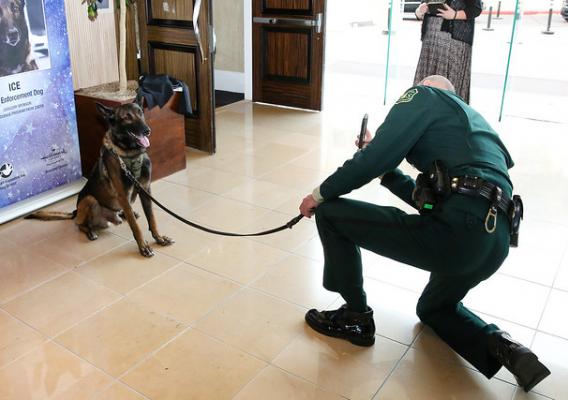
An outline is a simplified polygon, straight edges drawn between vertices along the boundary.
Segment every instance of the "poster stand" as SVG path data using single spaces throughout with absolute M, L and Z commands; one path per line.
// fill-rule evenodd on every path
M 0 19 L 0 224 L 77 193 L 85 183 L 81 173 L 81 165 L 66 21 L 64 0 L 30 0 L 0 3 L 4 17 Z
M 86 182 L 86 178 L 83 178 L 78 181 L 55 188 L 29 199 L 24 200 L 9 206 L 0 209 L 0 224 L 1 224 L 32 212 L 38 209 L 49 205 L 78 193 L 82 188 Z

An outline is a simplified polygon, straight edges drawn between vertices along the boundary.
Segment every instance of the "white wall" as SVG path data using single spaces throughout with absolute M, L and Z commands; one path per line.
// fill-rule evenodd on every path
M 247 1 L 250 4 L 250 0 L 212 0 L 213 12 L 213 18 L 216 35 L 215 76 L 215 89 L 243 93 L 245 92 L 245 46 L 244 42 L 245 26 L 244 18 Z

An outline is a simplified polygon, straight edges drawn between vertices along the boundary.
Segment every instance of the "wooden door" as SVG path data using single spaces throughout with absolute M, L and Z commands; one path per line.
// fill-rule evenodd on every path
M 211 0 L 142 0 L 137 3 L 139 8 L 141 60 L 142 73 L 157 74 L 165 74 L 185 82 L 189 88 L 193 114 L 185 117 L 185 135 L 186 145 L 211 153 L 215 153 L 215 127 L 212 48 L 212 19 Z
M 253 100 L 256 101 L 316 110 L 321 110 L 322 86 L 324 55 L 325 21 L 325 0 L 253 0 Z

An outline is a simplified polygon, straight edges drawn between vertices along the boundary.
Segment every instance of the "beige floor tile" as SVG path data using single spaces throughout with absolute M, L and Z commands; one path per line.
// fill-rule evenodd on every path
M 48 342 L 15 362 L 6 368 L 0 369 L 0 398 L 4 400 L 50 399 L 65 400 L 87 399 L 93 394 L 106 387 L 112 382 L 111 378 L 71 353 L 52 342 Z
M 158 315 L 154 312 L 127 301 L 123 300 L 84 321 L 56 338 L 56 341 L 75 353 L 113 376 L 117 377 L 181 331 L 182 325 L 172 320 Z
M 410 345 L 423 328 L 416 314 L 415 310 L 419 295 L 413 292 L 370 279 L 366 279 L 364 284 L 368 305 L 373 308 L 377 334 L 381 335 L 404 344 Z M 340 297 L 329 309 L 336 309 L 346 302 Z
M 188 215 L 187 219 L 191 221 L 211 229 L 241 233 L 245 227 L 264 217 L 269 211 L 266 209 L 229 199 L 223 198 L 218 198 L 213 200 L 205 207 L 193 212 Z
M 475 310 L 533 328 L 535 329 L 544 309 L 549 290 L 549 288 L 530 282 L 498 274 L 496 274 L 480 284 L 469 292 L 464 301 L 465 305 Z
M 30 325 L 47 336 L 52 337 L 121 297 L 118 294 L 102 286 L 97 285 L 75 273 L 69 272 L 36 288 L 29 292 L 3 305 L 3 308 L 19 319 Z
M 290 256 L 277 264 L 272 268 L 262 277 L 257 281 L 252 284 L 252 286 L 275 296 L 307 308 L 316 308 L 320 309 L 329 305 L 338 298 L 338 294 L 325 290 L 322 285 L 323 277 L 323 268 L 321 264 L 308 259 L 295 256 Z
M 237 395 L 233 400 L 256 400 L 260 399 L 283 400 L 288 400 L 292 399 L 301 400 L 340 400 L 345 398 L 321 389 L 311 383 L 273 367 L 269 366 L 264 370 Z
M 129 388 L 125 385 L 121 383 L 116 383 L 106 389 L 100 392 L 93 396 L 88 400 L 143 400 L 147 398 Z
M 241 124 L 229 124 L 228 128 L 232 130 L 229 132 L 221 132 L 223 139 L 218 141 L 216 151 L 216 155 L 228 156 L 236 154 L 242 154 L 249 151 L 255 147 L 252 141 L 255 131 L 254 126 L 249 125 L 245 120 L 244 126 Z
M 566 319 L 566 315 L 568 308 L 568 292 L 552 289 L 551 293 L 539 326 L 539 330 L 568 339 L 568 322 Z
M 443 359 L 448 362 L 457 363 L 465 367 L 475 368 L 456 353 L 445 343 L 428 327 L 424 327 L 420 334 L 414 343 L 413 347 L 426 352 L 433 356 Z M 494 323 L 501 329 L 510 333 L 513 338 L 529 348 L 537 331 L 510 322 L 495 318 L 482 314 L 477 314 L 488 323 Z M 516 385 L 516 381 L 513 375 L 504 368 L 501 368 L 495 377 Z
M 244 154 L 239 151 L 225 151 L 217 152 L 213 155 L 200 151 L 188 148 L 187 148 L 187 169 L 191 169 L 195 167 L 218 169 L 219 170 L 226 170 L 226 165 L 232 162 Z M 226 143 L 227 139 L 223 135 L 223 139 L 219 141 L 225 145 L 231 145 Z M 169 176 L 164 179 L 169 179 Z M 228 172 L 234 172 L 233 170 Z
M 561 253 L 560 255 L 549 252 L 539 250 L 529 249 L 519 247 L 518 249 L 511 249 L 509 255 L 499 270 L 500 273 L 548 286 L 552 286 L 555 277 L 560 265 Z
M 235 174 L 253 178 L 257 178 L 283 165 L 286 161 L 271 158 L 269 155 L 263 155 L 256 151 L 252 154 L 243 154 L 231 159 L 231 161 L 217 167 L 218 169 Z
M 299 209 L 300 204 L 304 197 L 312 192 L 313 188 L 310 190 L 299 190 L 297 198 L 291 198 L 282 204 L 276 207 L 274 211 L 281 213 L 287 214 L 291 217 L 299 215 L 300 212 Z M 310 220 L 315 221 L 315 217 Z
M 290 146 L 295 146 L 303 148 L 307 150 L 305 153 L 306 154 L 314 149 L 316 149 L 325 144 L 322 135 L 314 134 L 297 133 L 289 130 L 280 130 L 279 132 L 280 134 L 275 136 L 271 141 L 275 143 L 282 144 Z
M 185 324 L 189 324 L 205 315 L 215 306 L 236 292 L 240 287 L 232 282 L 188 265 L 180 265 L 154 280 L 130 293 L 127 298 L 132 302 L 142 305 L 147 309 L 154 311 L 162 315 Z
M 291 199 L 296 199 L 300 198 L 300 192 L 283 186 L 260 180 L 255 180 L 253 181 L 248 181 L 224 194 L 225 197 L 243 202 L 264 208 L 275 209 Z
M 286 303 L 250 289 L 246 289 L 221 306 L 196 325 L 197 329 L 222 341 L 269 362 L 289 344 L 295 336 L 303 332 L 304 318 L 305 309 Z
M 307 242 L 299 247 L 295 250 L 295 254 L 297 254 L 304 257 L 309 258 L 315 261 L 324 262 L 323 248 L 318 234 L 311 239 Z
M 317 229 L 315 224 L 311 219 L 304 218 L 290 229 L 286 229 L 276 233 L 264 236 L 259 236 L 251 239 L 279 249 L 291 252 L 294 251 L 317 235 Z M 278 212 L 269 212 L 252 224 L 249 225 L 244 229 L 248 232 L 257 232 L 279 227 L 290 221 L 293 217 L 289 215 Z M 294 216 L 299 215 L 299 210 Z
M 47 238 L 32 245 L 32 248 L 42 255 L 68 268 L 72 268 L 94 258 L 128 242 L 133 237 L 126 223 L 122 227 L 128 230 L 128 234 L 123 237 L 117 236 L 120 231 L 120 227 L 112 226 L 108 229 L 98 232 L 98 239 L 93 241 L 89 240 L 84 233 L 80 232 L 77 227 L 73 224 L 72 229 L 66 230 Z
M 267 271 L 270 266 L 288 256 L 287 252 L 248 239 L 236 238 L 216 237 L 215 242 L 188 257 L 186 261 L 198 267 L 229 278 L 241 283 L 246 284 L 257 278 Z
M 249 178 L 239 175 L 210 168 L 198 167 L 192 167 L 192 168 L 180 171 L 166 178 L 167 181 L 183 185 L 210 193 L 217 194 L 222 194 L 243 183 Z
M 385 384 L 373 399 L 378 400 L 397 400 L 466 399 L 476 400 L 481 399 L 494 400 L 511 399 L 516 386 L 496 379 L 488 380 L 480 373 L 468 368 L 460 367 L 431 355 L 430 351 L 425 351 L 410 349 Z
M 260 127 L 267 129 L 275 129 L 296 131 L 307 130 L 311 127 L 318 126 L 322 116 L 318 113 L 315 113 L 303 110 L 291 109 L 283 109 L 270 106 L 260 106 L 255 104 L 253 107 L 253 117 L 254 125 Z
M 217 196 L 207 192 L 181 185 L 164 181 L 162 188 L 158 191 L 152 191 L 152 195 L 165 206 L 169 208 L 174 212 L 183 216 L 207 204 L 217 197 Z M 147 224 L 144 217 L 142 214 L 140 224 Z M 157 210 L 159 208 L 154 205 Z
M 565 290 L 563 291 L 568 291 L 568 251 L 564 256 L 553 286 L 558 289 Z
M 41 255 L 34 249 L 9 243 L 5 240 L 0 240 L 0 254 L 2 254 L 2 265 L 0 269 L 0 304 L 1 304 L 31 288 L 64 272 L 67 268 Z
M 378 389 L 405 351 L 406 347 L 402 345 L 378 336 L 374 346 L 366 348 L 355 346 L 343 340 L 329 338 L 315 333 L 305 326 L 305 334 L 300 336 L 274 360 L 273 364 L 295 375 L 305 379 L 328 391 L 339 394 L 353 400 L 371 398 Z
M 564 250 L 568 245 L 568 228 L 561 225 L 531 220 L 523 221 L 523 230 L 520 236 L 520 244 L 518 248 L 511 248 L 508 257 L 499 271 L 506 274 L 542 284 L 548 286 L 552 285 L 558 270 L 559 270 Z
M 517 388 L 515 394 L 513 398 L 513 400 L 548 400 L 551 398 L 536 393 L 532 391 L 527 393 L 522 389 L 521 388 Z
M 288 164 L 277 168 L 272 171 L 260 176 L 259 179 L 276 184 L 306 192 L 306 194 L 311 193 L 313 189 L 321 184 L 327 177 L 327 175 L 317 170 L 305 168 Z
M 367 251 L 363 249 L 362 254 L 364 272 L 364 276 L 395 285 L 413 291 L 420 294 L 428 282 L 429 276 L 429 272 L 383 257 Z
M 46 238 L 75 228 L 73 222 L 69 220 L 53 221 L 25 220 L 20 218 L 2 226 L 0 233 L 0 237 L 16 244 L 28 246 L 43 240 Z M 68 210 L 64 210 L 71 212 L 75 208 L 73 207 Z
M 278 162 L 285 163 L 293 160 L 304 154 L 308 153 L 309 149 L 302 147 L 300 143 L 298 146 L 293 146 L 282 144 L 277 143 L 269 142 L 254 149 L 254 155 L 259 156 L 267 157 L 273 160 Z
M 264 367 L 265 363 L 242 352 L 193 330 L 190 330 L 174 340 L 146 361 L 128 373 L 122 380 L 130 386 L 152 399 L 173 400 L 185 399 L 200 400 L 216 399 L 217 400 L 230 399 Z
M 147 258 L 140 255 L 137 251 L 133 251 L 133 245 L 123 245 L 103 255 L 84 264 L 77 268 L 77 272 L 96 282 L 123 294 L 143 284 L 179 263 L 179 260 L 157 252 L 153 257 Z
M 46 340 L 42 335 L 11 316 L 0 309 L 0 368 L 31 350 L 40 345 Z
M 289 163 L 293 166 L 317 170 L 329 175 L 333 172 L 347 160 L 351 158 L 353 154 L 353 150 L 350 148 L 325 148 L 321 149 L 312 150 L 308 153 L 297 158 Z
M 531 349 L 538 355 L 540 361 L 550 369 L 551 375 L 536 386 L 533 391 L 558 400 L 568 398 L 568 386 L 566 383 L 568 380 L 568 340 L 538 332 L 536 335 Z
M 568 224 L 568 212 L 564 206 L 564 199 L 568 198 L 568 186 L 564 185 L 558 185 L 559 177 L 564 176 L 565 181 L 567 174 L 559 175 L 560 171 L 555 171 L 552 173 L 543 172 L 539 171 L 528 174 L 518 174 L 514 176 L 515 191 L 523 194 L 523 200 L 525 205 L 535 205 L 530 212 L 531 218 L 566 225 Z M 550 187 L 554 187 L 554 195 L 551 195 Z M 529 151 L 533 152 L 534 148 Z M 522 165 L 518 160 L 517 163 Z M 556 142 L 555 138 L 552 142 Z
M 219 236 L 213 235 L 202 231 L 187 225 L 176 219 L 169 217 L 162 222 L 159 229 L 175 240 L 175 243 L 169 246 L 153 246 L 154 251 L 180 260 L 184 260 L 202 251 L 204 251 L 215 246 Z M 183 215 L 184 219 L 189 215 Z

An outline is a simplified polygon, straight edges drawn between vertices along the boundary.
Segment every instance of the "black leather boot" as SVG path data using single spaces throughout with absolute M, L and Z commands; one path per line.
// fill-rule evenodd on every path
M 538 357 L 529 349 L 521 344 L 513 340 L 507 332 L 503 331 L 495 331 L 490 339 L 490 353 L 498 360 L 514 375 L 519 385 L 523 388 L 525 392 L 529 391 L 550 374 L 548 368 L 538 361 Z
M 373 311 L 369 306 L 367 312 L 357 312 L 349 310 L 346 304 L 336 310 L 328 311 L 318 311 L 314 309 L 309 310 L 305 315 L 305 319 L 307 323 L 311 328 L 320 333 L 329 336 L 347 340 L 356 345 L 361 346 L 372 346 L 375 341 L 375 326 L 373 318 Z

